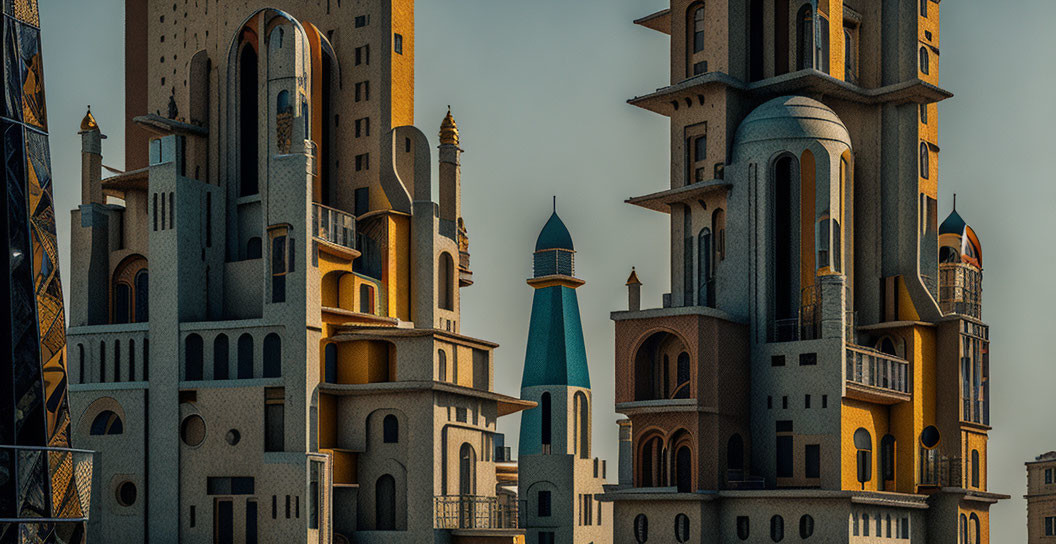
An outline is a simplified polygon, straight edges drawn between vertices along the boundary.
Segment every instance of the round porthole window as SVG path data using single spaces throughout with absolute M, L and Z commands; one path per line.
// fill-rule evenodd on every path
M 239 443 L 240 439 L 240 433 L 237 429 L 232 429 L 227 432 L 225 439 L 229 445 L 233 446 Z
M 939 444 L 940 438 L 940 434 L 938 430 L 935 426 L 927 426 L 922 432 L 920 436 L 920 444 L 926 449 L 930 450 L 935 448 Z
M 204 440 L 206 432 L 206 426 L 203 418 L 200 415 L 194 414 L 185 418 L 181 425 L 181 439 L 187 446 L 195 447 L 199 446 Z
M 119 504 L 126 507 L 131 506 L 134 504 L 137 498 L 137 489 L 134 483 L 130 481 L 124 481 L 116 487 L 116 499 Z

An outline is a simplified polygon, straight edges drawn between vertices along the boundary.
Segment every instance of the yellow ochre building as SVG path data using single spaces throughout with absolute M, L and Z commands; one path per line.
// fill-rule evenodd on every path
M 460 290 L 471 285 L 467 230 L 462 218 L 459 131 L 449 110 L 439 132 L 439 202 L 432 202 L 433 142 L 414 125 L 414 2 L 410 0 L 174 2 L 126 1 L 126 168 L 103 178 L 102 126 L 89 111 L 82 123 L 82 201 L 72 212 L 72 233 L 69 346 L 72 433 L 78 446 L 98 451 L 89 532 L 110 543 L 418 542 L 523 543 L 515 501 L 497 498 L 497 462 L 505 461 L 496 419 L 536 405 L 494 392 L 493 343 L 461 334 Z
M 938 102 L 953 95 L 939 87 L 939 3 L 933 0 L 672 0 L 669 7 L 635 22 L 670 37 L 670 82 L 628 103 L 669 118 L 671 148 L 670 185 L 628 200 L 630 204 L 670 216 L 670 289 L 659 306 L 642 306 L 640 286 L 656 269 L 642 263 L 628 281 L 629 307 L 611 314 L 615 324 L 616 411 L 621 413 L 619 485 L 609 486 L 601 499 L 614 503 L 614 542 L 932 542 L 974 544 L 990 542 L 989 506 L 1006 497 L 987 491 L 990 373 L 988 327 L 981 319 L 982 249 L 979 238 L 955 210 L 938 222 Z

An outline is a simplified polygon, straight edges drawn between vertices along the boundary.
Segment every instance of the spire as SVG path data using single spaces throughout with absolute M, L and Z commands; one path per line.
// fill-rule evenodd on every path
M 80 127 L 80 131 L 84 132 L 96 130 L 100 130 L 97 123 L 90 109 L 90 105 L 87 106 L 87 112 L 81 122 Z
M 450 106 L 448 106 L 448 111 L 442 122 L 439 135 L 441 145 L 450 145 L 459 146 L 459 134 L 457 125 L 452 115 Z
M 636 285 L 640 285 L 643 283 L 639 279 L 636 273 L 635 267 L 632 267 L 632 271 L 626 283 L 627 286 Z

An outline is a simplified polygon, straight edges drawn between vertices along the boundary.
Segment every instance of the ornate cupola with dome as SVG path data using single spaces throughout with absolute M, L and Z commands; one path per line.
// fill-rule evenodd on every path
M 665 117 L 670 139 L 670 180 L 644 189 L 627 203 L 667 215 L 670 276 L 658 306 L 642 301 L 639 281 L 628 281 L 628 310 L 611 313 L 615 324 L 615 402 L 628 455 L 621 457 L 621 481 L 603 497 L 614 503 L 615 542 L 632 544 L 660 539 L 687 542 L 705 535 L 722 542 L 763 537 L 782 542 L 786 528 L 797 527 L 801 539 L 862 543 L 882 536 L 926 542 L 938 535 L 957 535 L 958 542 L 988 543 L 990 505 L 1006 497 L 987 491 L 990 374 L 988 329 L 981 317 L 982 252 L 977 235 L 955 212 L 939 227 L 938 103 L 953 95 L 939 86 L 939 2 L 935 0 L 875 2 L 856 0 L 670 0 L 668 6 L 635 22 L 670 38 L 669 82 L 627 102 Z M 651 276 L 648 263 L 637 263 L 642 279 Z

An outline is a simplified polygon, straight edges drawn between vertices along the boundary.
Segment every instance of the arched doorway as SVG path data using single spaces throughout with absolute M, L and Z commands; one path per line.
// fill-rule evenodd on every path
M 375 509 L 376 513 L 375 526 L 376 530 L 383 531 L 390 531 L 396 529 L 396 497 L 395 480 L 392 475 L 386 474 L 378 478 L 375 489 Z

